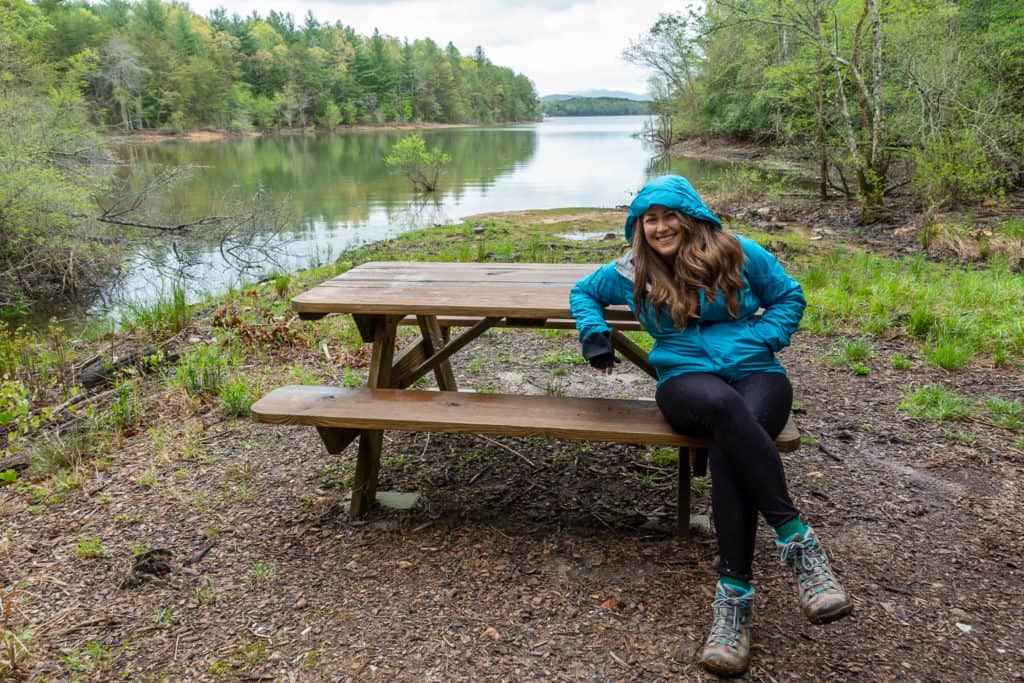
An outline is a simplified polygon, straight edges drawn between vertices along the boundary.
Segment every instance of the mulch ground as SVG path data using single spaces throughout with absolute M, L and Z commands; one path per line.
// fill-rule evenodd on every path
M 0 511 L 6 516 L 6 557 L 0 554 L 0 586 L 22 584 L 16 604 L 6 604 L 10 626 L 32 630 L 25 670 L 32 679 L 355 681 L 649 681 L 707 680 L 696 660 L 709 622 L 716 546 L 706 530 L 687 543 L 669 533 L 675 516 L 674 469 L 657 463 L 643 447 L 465 436 L 387 434 L 381 488 L 420 492 L 420 505 L 410 511 L 377 510 L 357 522 L 346 517 L 345 479 L 355 446 L 340 457 L 326 455 L 314 430 L 261 425 L 165 404 L 152 410 L 181 411 L 180 429 L 194 428 L 194 447 L 166 454 L 146 431 L 127 439 L 117 458 L 60 501 L 33 509 L 10 487 L 0 488 Z M 793 378 L 804 447 L 784 458 L 793 497 L 831 549 L 835 565 L 855 599 L 855 615 L 834 625 L 813 627 L 800 614 L 788 573 L 778 562 L 767 527 L 760 530 L 755 568 L 757 592 L 751 681 L 1004 681 L 1024 678 L 1024 603 L 1021 599 L 1024 453 L 1014 448 L 1021 435 L 982 421 L 940 424 L 907 417 L 898 408 L 905 390 L 936 381 L 975 398 L 1024 396 L 1024 369 L 976 367 L 951 375 L 923 364 L 909 345 L 878 343 L 872 374 L 861 378 L 825 362 L 832 339 L 802 335 L 782 356 Z M 458 356 L 455 370 L 461 386 L 571 395 L 653 396 L 653 381 L 628 368 L 608 378 L 580 365 L 560 367 L 538 362 L 553 351 L 576 351 L 574 338 L 544 338 L 525 330 L 487 334 Z M 75 550 L 79 539 L 98 537 L 110 556 L 84 560 Z M 896 351 L 916 361 L 909 372 L 890 369 L 887 358 Z M 132 575 L 133 551 L 150 550 L 149 565 Z M 693 513 L 708 514 L 707 489 L 695 498 Z

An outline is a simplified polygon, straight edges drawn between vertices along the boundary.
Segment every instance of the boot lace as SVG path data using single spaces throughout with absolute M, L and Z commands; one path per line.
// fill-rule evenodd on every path
M 750 592 L 734 596 L 730 596 L 726 591 L 719 589 L 716 593 L 713 603 L 714 616 L 709 641 L 734 648 L 738 647 L 743 628 L 748 618 L 750 610 Z
M 780 557 L 782 561 L 789 563 L 796 573 L 801 589 L 809 594 L 821 593 L 836 587 L 836 583 L 829 566 L 824 550 L 813 535 L 808 535 L 806 538 L 779 543 L 781 550 Z

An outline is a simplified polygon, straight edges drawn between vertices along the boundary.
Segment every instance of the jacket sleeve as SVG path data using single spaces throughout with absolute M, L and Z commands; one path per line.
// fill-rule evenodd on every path
M 742 243 L 747 259 L 745 271 L 751 290 L 760 301 L 764 311 L 760 321 L 754 325 L 755 332 L 774 353 L 790 344 L 792 334 L 797 330 L 807 303 L 800 284 L 785 271 L 773 255 L 755 242 L 746 238 L 742 238 Z
M 632 293 L 632 288 L 628 280 L 617 272 L 614 263 L 603 266 L 576 283 L 569 295 L 570 307 L 574 318 L 581 342 L 592 333 L 611 333 L 611 328 L 604 319 L 603 310 L 606 306 L 628 304 L 627 295 Z

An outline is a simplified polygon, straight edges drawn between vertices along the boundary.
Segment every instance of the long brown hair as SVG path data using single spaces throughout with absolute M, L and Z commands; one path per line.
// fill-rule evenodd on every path
M 634 299 L 638 313 L 644 300 L 651 304 L 659 315 L 667 307 L 676 326 L 680 328 L 685 327 L 689 319 L 699 317 L 699 291 L 703 289 L 706 299 L 713 300 L 719 290 L 724 292 L 728 314 L 735 319 L 739 314 L 739 294 L 744 285 L 741 272 L 744 256 L 741 245 L 736 237 L 713 224 L 673 211 L 679 218 L 682 228 L 682 243 L 673 260 L 669 263 L 650 247 L 645 237 L 641 218 L 635 231 L 633 249 L 635 273 L 634 284 Z

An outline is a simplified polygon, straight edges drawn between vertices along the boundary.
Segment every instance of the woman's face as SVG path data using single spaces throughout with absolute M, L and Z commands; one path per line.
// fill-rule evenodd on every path
M 647 244 L 664 259 L 673 259 L 683 242 L 683 228 L 680 218 L 675 211 L 659 205 L 655 205 L 642 215 L 642 226 Z

